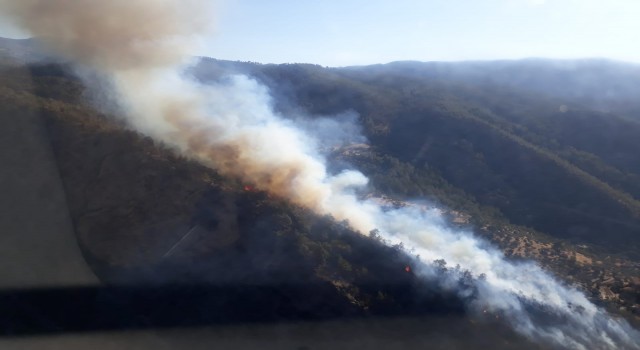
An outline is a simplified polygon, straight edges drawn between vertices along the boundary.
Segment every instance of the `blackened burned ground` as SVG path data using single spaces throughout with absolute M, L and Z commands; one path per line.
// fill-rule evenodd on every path
M 225 182 L 208 169 L 187 160 L 175 158 L 170 152 L 143 140 L 137 134 L 121 129 L 104 134 L 99 132 L 87 133 L 83 126 L 52 119 L 49 124 L 79 238 L 87 258 L 103 281 L 122 284 L 138 283 L 151 284 L 181 283 L 226 286 L 255 286 L 259 289 L 287 285 L 309 286 L 326 304 L 345 314 L 394 312 L 401 309 L 409 313 L 419 309 L 461 312 L 459 301 L 430 290 L 405 269 L 412 261 L 398 248 L 388 247 L 375 240 L 364 237 L 327 217 L 319 217 L 260 192 L 246 191 L 241 183 Z M 291 302 L 309 302 L 314 296 L 302 292 L 297 300 L 289 298 Z M 105 160 L 100 147 L 105 143 L 113 154 Z M 129 138 L 128 142 L 106 143 L 110 138 Z M 162 166 L 173 170 L 174 176 L 166 176 Z M 106 172 L 111 166 L 119 171 Z M 429 303 L 429 295 L 438 302 Z M 128 147 L 139 140 L 138 147 Z
M 634 94 L 640 85 L 640 66 L 595 60 L 571 61 L 524 60 L 520 61 L 443 63 L 399 62 L 376 66 L 331 68 L 302 64 L 266 65 L 203 59 L 193 74 L 204 81 L 215 81 L 230 73 L 248 74 L 269 87 L 276 107 L 284 115 L 298 115 L 300 107 L 311 116 L 339 114 L 349 109 L 359 113 L 364 136 L 369 139 L 370 148 L 339 148 L 332 153 L 343 163 L 351 164 L 366 174 L 375 188 L 398 203 L 406 199 L 427 199 L 452 212 L 461 222 L 497 245 L 508 257 L 533 259 L 569 283 L 582 289 L 591 300 L 637 321 L 640 314 L 640 235 L 640 163 L 635 150 L 640 147 L 640 109 Z
M 62 290 L 6 291 L 1 297 L 10 307 L 3 312 L 8 335 L 112 329 L 130 329 L 256 322 L 279 322 L 390 317 L 416 317 L 439 320 L 440 327 L 452 330 L 445 338 L 469 347 L 467 340 L 455 340 L 460 332 L 467 334 L 463 338 L 503 345 L 516 343 L 531 346 L 504 325 L 490 320 L 474 320 L 465 312 L 465 302 L 406 271 L 413 261 L 398 247 L 388 247 L 377 240 L 362 236 L 327 217 L 320 217 L 230 179 L 225 179 L 195 162 L 179 157 L 148 139 L 125 129 L 87 109 L 74 115 L 45 108 L 44 113 L 64 184 L 75 228 L 86 259 L 107 287 Z
M 86 259 L 108 287 L 83 289 L 10 290 L 2 293 L 3 304 L 8 306 L 4 325 L 10 319 L 21 320 L 4 333 L 25 335 L 38 332 L 60 332 L 97 329 L 130 329 L 188 324 L 260 321 L 274 323 L 290 320 L 342 319 L 355 320 L 397 316 L 433 317 L 428 327 L 439 330 L 434 324 L 442 321 L 444 332 L 461 340 L 461 344 L 482 346 L 484 340 L 503 345 L 499 339 L 519 339 L 500 324 L 471 323 L 460 299 L 442 293 L 404 270 L 412 263 L 400 249 L 389 247 L 354 233 L 341 224 L 255 191 L 247 184 L 224 178 L 196 163 L 177 156 L 149 139 L 129 131 L 87 106 L 83 99 L 84 87 L 58 66 L 36 65 L 28 69 L 31 83 L 25 85 L 12 66 L 3 67 L 0 95 L 2 113 L 19 118 L 24 111 L 39 113 L 45 118 L 65 187 L 73 223 Z M 464 193 L 427 169 L 412 165 L 389 153 L 371 160 L 367 153 L 359 167 L 390 171 L 373 174 L 373 181 L 386 191 L 402 196 L 411 193 L 437 196 L 447 204 L 470 203 Z M 323 92 L 299 98 L 304 105 L 312 107 L 322 100 L 328 103 L 341 102 Z M 520 227 L 499 236 L 503 220 L 485 230 L 488 237 L 518 238 Z M 283 66 L 282 82 L 289 79 L 289 73 L 306 73 L 308 66 Z M 367 129 L 383 131 L 385 124 L 365 119 Z M 592 279 L 559 269 L 562 277 L 588 281 Z M 473 205 L 465 208 L 481 219 L 486 213 Z M 535 244 L 522 247 L 523 256 L 541 249 Z M 317 112 L 329 112 L 344 105 L 339 103 L 328 109 L 309 108 Z M 118 300 L 124 300 L 133 313 L 118 307 Z M 334 91 L 344 97 L 357 96 L 339 89 Z M 353 107 L 362 108 L 361 97 L 359 93 Z M 585 267 L 575 264 L 575 271 L 583 271 Z M 552 261 L 555 265 L 564 265 L 561 259 Z M 281 68 L 268 67 L 274 74 Z M 210 309 L 198 308 L 202 304 L 210 305 Z M 378 165 L 389 161 L 391 167 Z

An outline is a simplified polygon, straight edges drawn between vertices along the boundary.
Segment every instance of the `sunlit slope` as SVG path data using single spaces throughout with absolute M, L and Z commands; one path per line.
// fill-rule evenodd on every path
M 640 224 L 640 159 L 636 153 L 640 146 L 638 114 L 622 107 L 637 102 L 632 98 L 637 79 L 637 66 L 605 62 L 575 63 L 578 68 L 572 71 L 553 61 L 441 64 L 400 63 L 378 66 L 332 69 L 309 65 L 261 65 L 212 61 L 201 63 L 196 74 L 206 79 L 214 79 L 225 71 L 250 72 L 275 90 L 276 105 L 285 111 L 294 103 L 318 114 L 331 114 L 350 109 L 359 112 L 365 133 L 375 148 L 419 169 L 436 174 L 455 187 L 464 191 L 482 205 L 495 207 L 511 221 L 578 243 L 590 243 L 635 256 L 638 251 Z M 630 70 L 621 84 L 628 88 L 608 100 L 609 112 L 588 103 L 585 96 L 600 92 L 594 83 L 585 86 L 578 96 L 558 92 L 557 81 L 550 79 L 543 90 L 541 77 L 556 74 L 569 77 L 568 88 L 580 85 L 579 75 L 593 66 L 605 68 L 591 72 L 592 80 L 601 79 L 603 84 L 615 85 L 621 71 Z M 400 193 L 411 197 L 412 188 L 408 184 Z

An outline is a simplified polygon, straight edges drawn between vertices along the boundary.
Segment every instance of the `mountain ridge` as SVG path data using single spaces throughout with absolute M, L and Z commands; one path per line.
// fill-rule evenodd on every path
M 311 118 L 341 112 L 348 106 L 357 111 L 372 146 L 370 151 L 357 153 L 340 148 L 332 157 L 353 164 L 372 177 L 372 182 L 381 192 L 399 200 L 427 196 L 451 209 L 472 213 L 469 225 L 478 227 L 479 234 L 496 243 L 510 256 L 533 258 L 571 283 L 577 283 L 595 299 L 637 313 L 638 284 L 633 279 L 638 270 L 638 260 L 632 256 L 637 248 L 600 244 L 589 237 L 573 241 L 545 230 L 535 230 L 516 225 L 509 226 L 514 217 L 530 215 L 536 208 L 523 206 L 515 214 L 491 204 L 516 198 L 509 193 L 518 190 L 530 197 L 520 203 L 528 204 L 532 191 L 568 210 L 563 198 L 548 197 L 557 190 L 550 182 L 559 180 L 571 189 L 584 189 L 587 194 L 577 201 L 604 195 L 605 201 L 616 201 L 597 191 L 576 185 L 574 177 L 561 167 L 546 164 L 549 160 L 508 140 L 530 130 L 532 117 L 521 129 L 511 120 L 497 125 L 484 105 L 464 106 L 468 97 L 458 90 L 442 95 L 442 85 L 402 81 L 401 87 L 393 80 L 357 76 L 312 65 L 264 65 L 225 63 L 228 67 L 215 67 L 206 59 L 192 73 L 204 81 L 219 79 L 235 69 L 246 71 L 272 89 L 276 108 L 283 113 L 298 108 L 306 108 Z M 78 236 L 104 279 L 134 278 L 154 259 L 160 259 L 181 235 L 198 226 L 196 237 L 176 259 L 206 256 L 220 247 L 259 248 L 246 242 L 236 245 L 237 238 L 224 236 L 208 241 L 204 237 L 221 224 L 234 232 L 233 225 L 205 220 L 207 216 L 198 212 L 215 204 L 218 211 L 230 210 L 224 203 L 241 208 L 260 223 L 277 237 L 285 227 L 287 232 L 315 232 L 301 213 L 260 193 L 244 190 L 242 184 L 222 179 L 193 163 L 175 156 L 152 141 L 122 127 L 84 102 L 82 84 L 58 65 L 35 64 L 25 69 L 33 81 L 26 85 L 9 74 L 3 74 L 1 95 L 4 106 L 41 110 L 46 117 L 66 184 Z M 348 281 L 355 276 L 370 276 L 361 272 L 362 261 L 355 258 L 353 241 L 349 244 L 323 236 L 320 240 L 301 234 L 295 236 L 295 250 L 318 264 L 316 273 L 355 305 L 391 306 L 375 299 L 375 292 L 358 292 L 358 283 Z M 531 172 L 531 177 L 519 182 L 501 179 L 509 174 L 494 165 L 506 162 L 493 154 L 497 149 L 503 152 L 507 162 L 514 161 Z M 167 193 L 189 194 L 170 207 L 152 208 L 161 195 L 153 194 L 173 183 Z M 627 215 L 620 219 L 587 202 L 588 216 L 598 213 L 605 219 L 590 218 L 605 228 L 607 219 L 634 223 Z M 134 186 L 117 178 L 118 169 L 129 169 L 138 176 Z M 278 264 L 282 271 L 246 268 L 253 273 L 277 275 L 289 270 L 286 264 Z M 151 233 L 165 235 L 168 247 L 151 246 Z M 203 190 L 210 185 L 239 197 L 229 202 L 226 196 Z M 321 220 L 321 227 L 330 227 L 329 231 L 344 232 L 340 225 Z M 257 204 L 273 209 L 275 215 L 254 212 Z M 481 129 L 469 122 L 470 115 L 489 126 Z M 636 244 L 632 229 L 620 236 Z M 605 163 L 596 156 L 596 164 L 606 164 L 620 171 L 612 159 Z M 168 233 L 158 229 L 159 222 L 176 229 Z M 582 221 L 583 214 L 557 216 Z M 543 175 L 530 166 L 530 161 L 543 168 Z M 415 140 L 415 147 L 407 149 L 407 140 Z M 323 251 L 329 252 L 329 259 L 322 264 Z M 535 180 L 535 186 L 521 187 Z M 131 230 L 132 224 L 139 225 L 140 229 Z M 381 276 L 397 276 L 395 271 Z M 473 184 L 464 182 L 477 177 Z M 402 270 L 406 261 L 397 264 Z M 117 188 L 129 189 L 121 194 Z M 412 99 L 421 103 L 407 104 Z

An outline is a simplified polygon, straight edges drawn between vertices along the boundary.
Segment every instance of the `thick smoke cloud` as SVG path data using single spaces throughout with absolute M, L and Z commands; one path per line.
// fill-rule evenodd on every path
M 136 69 L 143 70 L 175 64 L 186 58 L 192 52 L 197 39 L 196 34 L 203 34 L 211 29 L 213 1 L 137 0 L 133 1 L 121 0 L 100 1 L 96 0 L 21 0 L 0 0 L 0 4 L 4 16 L 36 37 L 58 54 L 98 69 L 107 71 Z
M 573 349 L 639 348 L 639 334 L 624 322 L 611 317 L 591 303 L 578 291 L 563 285 L 532 263 L 508 262 L 501 253 L 469 233 L 455 231 L 447 227 L 437 212 L 425 212 L 415 208 L 385 209 L 374 201 L 360 200 L 356 192 L 368 183 L 368 179 L 360 172 L 349 170 L 330 174 L 318 149 L 319 140 L 296 125 L 294 118 L 284 118 L 274 111 L 268 90 L 246 76 L 230 76 L 213 85 L 204 85 L 186 77 L 184 67 L 201 34 L 210 32 L 212 8 L 207 1 L 133 0 L 0 0 L 3 14 L 42 40 L 47 47 L 59 55 L 108 79 L 113 87 L 130 126 L 217 170 L 223 174 L 237 177 L 259 188 L 340 220 L 348 220 L 353 228 L 365 234 L 376 228 L 390 244 L 401 243 L 425 261 L 444 259 L 452 266 L 458 265 L 476 276 L 477 297 L 471 307 L 501 315 L 518 331 L 534 339 Z M 442 274 L 441 269 L 421 263 L 415 272 L 427 278 L 438 278 L 443 288 L 456 289 L 455 274 Z

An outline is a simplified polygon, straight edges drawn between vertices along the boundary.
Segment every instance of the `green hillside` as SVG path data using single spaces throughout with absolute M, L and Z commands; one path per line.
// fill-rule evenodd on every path
M 308 65 L 261 65 L 204 60 L 195 74 L 206 79 L 214 79 L 225 71 L 248 72 L 271 87 L 281 109 L 286 111 L 292 102 L 307 109 L 312 115 L 335 114 L 345 110 L 358 111 L 366 135 L 376 150 L 414 168 L 431 182 L 442 180 L 467 194 L 468 198 L 483 206 L 497 208 L 509 221 L 579 244 L 593 244 L 637 258 L 640 246 L 640 158 L 636 155 L 640 146 L 640 125 L 637 114 L 621 114 L 603 111 L 580 103 L 583 99 L 556 95 L 553 89 L 544 95 L 539 87 L 517 89 L 499 79 L 484 83 L 478 76 L 486 75 L 498 69 L 490 64 L 461 64 L 459 70 L 470 72 L 468 77 L 463 74 L 437 75 L 437 65 L 400 63 L 383 66 L 331 69 Z M 408 182 L 398 193 L 408 198 L 426 195 Z M 528 61 L 522 61 L 520 74 L 531 74 Z M 518 63 L 510 63 L 515 82 L 524 79 L 516 74 Z M 555 65 L 539 63 L 548 76 Z M 630 97 L 616 105 L 636 102 Z M 640 82 L 627 77 L 628 86 Z M 639 66 L 624 67 L 640 73 Z M 451 202 L 448 195 L 439 199 Z M 610 63 L 612 71 L 617 63 Z
M 638 188 L 637 125 L 633 117 L 560 101 L 560 97 L 502 86 L 483 87 L 471 82 L 435 80 L 426 75 L 380 71 L 375 67 L 332 69 L 309 65 L 264 65 L 204 59 L 192 72 L 203 81 L 214 80 L 230 72 L 249 73 L 272 89 L 276 108 L 284 112 L 302 109 L 312 117 L 356 110 L 371 147 L 360 153 L 338 148 L 329 157 L 334 163 L 349 163 L 371 177 L 375 194 L 399 201 L 424 198 L 447 210 L 453 224 L 472 229 L 499 246 L 510 259 L 533 258 L 563 279 L 584 289 L 591 299 L 626 314 L 640 312 Z M 0 114 L 17 118 L 28 109 L 44 116 L 67 193 L 67 198 L 80 244 L 95 271 L 104 281 L 198 281 L 210 283 L 261 282 L 278 285 L 305 284 L 316 292 L 315 304 L 303 307 L 333 314 L 365 315 L 463 312 L 460 301 L 405 272 L 412 259 L 398 247 L 387 247 L 375 239 L 359 235 L 344 225 L 260 193 L 245 190 L 244 185 L 177 155 L 152 140 L 123 127 L 112 116 L 99 112 L 87 102 L 85 86 L 64 65 L 35 63 L 21 65 L 13 58 L 4 57 L 0 69 Z M 303 292 L 270 295 L 287 310 L 298 310 L 308 297 Z

